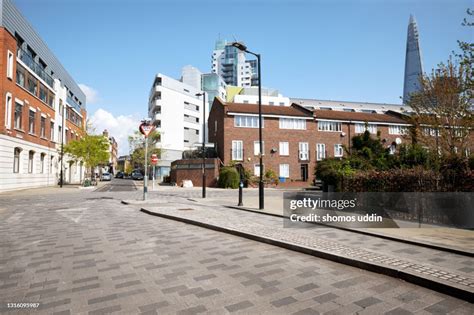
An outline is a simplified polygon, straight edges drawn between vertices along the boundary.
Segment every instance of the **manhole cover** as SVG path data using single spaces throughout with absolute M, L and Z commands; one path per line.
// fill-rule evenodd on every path
M 191 208 L 182 208 L 177 210 L 184 211 L 195 210 Z

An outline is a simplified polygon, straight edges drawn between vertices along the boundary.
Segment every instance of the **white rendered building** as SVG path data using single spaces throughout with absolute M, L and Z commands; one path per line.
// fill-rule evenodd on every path
M 202 96 L 195 96 L 199 93 L 203 93 L 200 89 L 169 77 L 160 73 L 155 76 L 149 96 L 148 114 L 161 136 L 157 147 L 162 149 L 161 157 L 159 157 L 156 173 L 157 180 L 169 175 L 171 162 L 182 158 L 183 151 L 195 149 L 200 144 L 202 144 L 203 104 Z M 210 111 L 206 110 L 206 120 Z

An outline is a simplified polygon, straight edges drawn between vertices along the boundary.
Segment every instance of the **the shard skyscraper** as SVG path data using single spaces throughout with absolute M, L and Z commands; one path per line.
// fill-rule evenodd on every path
M 419 36 L 417 24 L 415 19 L 412 14 L 410 16 L 407 35 L 407 41 L 405 63 L 404 88 L 403 93 L 403 103 L 406 104 L 409 99 L 410 95 L 415 92 L 420 91 L 421 87 L 419 79 L 423 72 L 423 68 L 421 54 L 421 50 L 419 42 Z

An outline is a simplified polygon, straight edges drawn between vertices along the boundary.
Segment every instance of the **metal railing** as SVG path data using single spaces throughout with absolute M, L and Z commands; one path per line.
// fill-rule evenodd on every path
M 19 47 L 17 49 L 17 55 L 20 60 L 29 68 L 36 74 L 51 87 L 53 87 L 54 81 L 52 77 L 48 74 L 46 72 L 41 65 L 36 62 L 29 54 Z
M 67 96 L 66 102 L 80 113 L 81 111 L 81 106 L 72 98 L 73 97 Z

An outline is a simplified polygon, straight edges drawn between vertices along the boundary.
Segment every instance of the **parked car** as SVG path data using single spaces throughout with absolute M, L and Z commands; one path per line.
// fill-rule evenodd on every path
M 131 175 L 131 178 L 134 180 L 143 180 L 144 178 L 143 174 L 139 171 L 133 171 Z
M 113 176 L 109 173 L 107 172 L 103 172 L 105 173 L 102 173 L 101 180 L 104 181 L 111 181 L 112 177 Z
M 124 178 L 124 173 L 120 171 L 116 173 L 115 178 Z

